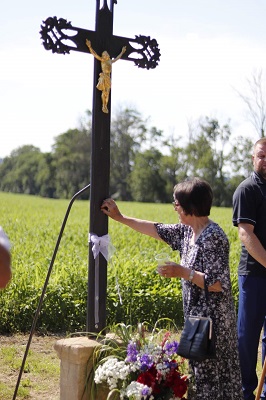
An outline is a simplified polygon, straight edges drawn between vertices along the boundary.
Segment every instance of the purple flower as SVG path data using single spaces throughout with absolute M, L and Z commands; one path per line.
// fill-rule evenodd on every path
M 141 371 L 145 371 L 152 367 L 153 363 L 152 359 L 151 358 L 148 354 L 143 354 L 140 358 L 141 368 L 140 366 Z
M 167 367 L 167 368 L 171 369 L 175 369 L 178 365 L 176 361 L 174 360 L 170 361 L 165 363 Z
M 143 388 L 141 392 L 141 395 L 143 396 L 147 396 L 151 393 L 150 392 L 149 386 L 148 388 L 147 386 Z
M 130 341 L 127 347 L 127 357 L 126 361 L 129 362 L 136 362 L 137 360 L 138 351 L 137 348 L 136 343 Z
M 172 356 L 170 355 L 176 354 L 178 347 L 178 342 L 174 341 L 173 342 L 167 343 L 165 345 L 165 352 L 166 354 Z

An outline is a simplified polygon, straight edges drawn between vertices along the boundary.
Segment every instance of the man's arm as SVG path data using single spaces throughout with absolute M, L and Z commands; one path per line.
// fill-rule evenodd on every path
M 254 227 L 252 224 L 244 223 L 239 223 L 238 226 L 239 239 L 243 244 L 250 255 L 257 261 L 266 268 L 266 250 L 262 245 L 258 238 L 255 234 L 254 231 Z

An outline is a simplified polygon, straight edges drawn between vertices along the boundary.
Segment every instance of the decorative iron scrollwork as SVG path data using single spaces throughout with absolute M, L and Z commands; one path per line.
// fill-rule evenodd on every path
M 46 50 L 52 50 L 53 53 L 65 54 L 69 54 L 70 50 L 73 49 L 72 47 L 63 43 L 62 40 L 72 40 L 73 42 L 73 37 L 66 35 L 62 30 L 66 29 L 70 29 L 75 31 L 76 29 L 72 27 L 71 22 L 69 22 L 65 19 L 61 18 L 57 20 L 57 17 L 49 17 L 42 23 L 45 25 L 41 25 L 41 29 L 40 33 L 43 41 L 43 45 Z
M 142 58 L 134 59 L 133 60 L 135 64 L 136 65 L 141 68 L 145 68 L 148 69 L 153 68 L 151 69 L 156 68 L 160 59 L 160 51 L 156 39 L 151 39 L 150 36 L 136 35 L 135 38 L 134 42 L 135 42 L 141 45 L 143 47 L 140 49 L 135 49 L 134 52 L 139 54 L 143 57 Z
M 40 33 L 43 41 L 43 45 L 46 50 L 52 50 L 53 53 L 65 54 L 69 54 L 71 50 L 86 52 L 87 50 L 84 37 L 90 39 L 95 32 L 85 30 L 80 28 L 74 27 L 66 19 L 54 17 L 49 17 L 42 23 Z M 121 48 L 126 45 L 127 50 L 122 59 L 133 61 L 140 68 L 152 69 L 156 68 L 160 59 L 160 51 L 156 39 L 151 39 L 150 36 L 136 35 L 134 39 L 128 38 L 124 38 L 117 36 L 113 36 L 113 43 L 116 42 L 116 48 Z M 140 48 L 134 48 L 132 43 L 137 43 Z M 105 48 L 110 54 L 112 54 L 112 49 Z M 74 45 L 70 45 L 65 42 L 70 42 Z M 70 34 L 66 34 L 68 30 Z M 138 54 L 135 58 L 134 55 Z

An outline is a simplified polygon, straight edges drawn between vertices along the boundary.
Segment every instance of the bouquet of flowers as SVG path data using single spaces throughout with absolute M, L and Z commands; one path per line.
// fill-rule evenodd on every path
M 108 400 L 116 392 L 121 400 L 181 400 L 187 391 L 188 383 L 188 377 L 182 373 L 182 367 L 184 370 L 184 360 L 177 355 L 178 342 L 171 339 L 171 333 L 167 331 L 163 333 L 151 334 L 145 337 L 143 328 L 129 339 L 125 350 L 123 359 L 118 357 L 119 352 L 116 352 L 116 356 L 112 355 L 105 357 L 95 370 L 94 380 L 96 384 L 104 383 L 108 385 L 109 391 Z

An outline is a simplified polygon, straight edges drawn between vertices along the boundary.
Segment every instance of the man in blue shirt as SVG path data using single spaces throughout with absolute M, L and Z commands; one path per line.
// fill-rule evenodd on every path
M 239 343 L 239 352 L 244 398 L 246 400 L 255 400 L 254 392 L 258 383 L 256 368 L 259 342 L 262 329 L 263 329 L 262 340 L 262 362 L 264 362 L 266 347 L 266 323 L 265 319 L 266 313 L 266 138 L 262 138 L 255 143 L 252 157 L 254 170 L 249 178 L 243 181 L 236 190 L 233 196 L 233 224 L 238 227 L 239 236 L 242 246 L 241 255 L 238 269 L 239 281 L 238 337 Z M 266 384 L 264 382 L 263 392 L 260 399 L 266 399 Z

